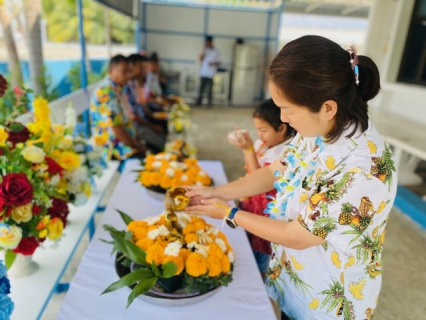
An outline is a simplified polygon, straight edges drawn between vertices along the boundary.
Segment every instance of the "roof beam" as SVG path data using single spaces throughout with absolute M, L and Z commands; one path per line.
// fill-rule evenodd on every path
M 315 4 L 317 3 L 314 3 L 309 5 L 304 9 L 305 13 L 309 13 L 313 11 L 322 5 L 319 3 Z

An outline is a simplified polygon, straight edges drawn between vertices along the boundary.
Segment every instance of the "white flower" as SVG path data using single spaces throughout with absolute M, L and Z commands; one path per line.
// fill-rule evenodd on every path
M 227 255 L 230 262 L 230 263 L 234 263 L 234 253 L 231 251 L 229 251 Z
M 180 248 L 181 250 L 182 245 L 180 242 L 176 241 L 169 243 L 164 250 L 164 253 L 165 255 L 177 257 L 179 254 Z
M 168 227 L 166 227 L 162 225 L 162 227 L 161 225 L 158 229 L 158 235 L 161 236 L 165 236 L 169 235 L 170 231 L 166 228 Z
M 80 163 L 84 164 L 86 161 L 86 156 L 83 154 L 79 154 L 80 159 Z
M 160 161 L 154 161 L 152 165 L 153 165 L 154 168 L 158 169 L 162 166 L 162 162 Z
M 197 186 L 203 186 L 202 182 L 198 181 L 194 184 Z
M 43 150 L 40 148 L 36 146 L 27 146 L 21 151 L 21 155 L 25 158 L 24 159 L 32 163 L 39 163 L 43 162 L 45 158 L 45 154 Z
M 178 223 L 181 228 L 184 229 L 186 226 L 191 220 L 191 216 L 187 214 L 183 213 L 178 215 L 177 214 L 178 219 Z
M 66 108 L 65 113 L 65 125 L 71 128 L 73 128 L 76 126 L 77 120 L 76 112 L 72 105 L 71 104 Z
M 199 171 L 198 175 L 200 176 L 204 176 L 202 177 L 206 176 L 206 173 L 202 171 Z
M 153 217 L 149 217 L 144 220 L 147 224 L 149 226 L 156 224 L 159 220 L 160 220 L 161 216 L 155 216 Z
M 207 232 L 208 234 L 212 234 L 216 236 L 218 235 L 219 231 L 219 229 L 213 226 L 211 226 L 209 230 Z
M 154 229 L 150 231 L 149 231 L 147 235 L 148 238 L 152 240 L 154 240 L 158 237 L 159 233 L 159 229 Z
M 208 254 L 209 246 L 200 244 L 196 244 L 195 247 L 196 248 L 196 252 L 197 252 L 202 255 L 206 258 L 207 258 Z
M 65 136 L 60 140 L 58 144 L 58 148 L 62 150 L 68 150 L 72 149 L 73 145 L 73 142 L 72 137 L 68 136 Z
M 84 152 L 85 148 L 85 143 L 83 142 L 77 142 L 79 143 L 74 143 L 74 150 L 76 153 L 80 153 Z
M 56 186 L 59 182 L 60 180 L 60 176 L 57 174 L 55 175 L 51 178 L 50 183 L 52 186 Z
M 195 247 L 197 244 L 195 241 L 191 241 L 193 242 L 187 243 L 186 247 L 187 245 L 187 248 L 191 249 Z
M 174 161 L 170 161 L 169 166 L 172 168 L 177 169 L 186 170 L 187 168 L 186 164 L 180 162 Z
M 166 175 L 172 178 L 173 176 L 174 178 L 174 174 L 175 172 L 173 168 L 167 168 L 165 172 Z
M 220 238 L 216 238 L 215 242 L 217 243 L 223 252 L 225 252 L 227 248 L 225 242 Z
M 181 181 L 187 181 L 188 180 L 188 176 L 185 174 L 184 173 L 181 177 Z
M 84 182 L 87 181 L 88 177 L 88 170 L 86 166 L 82 166 L 72 171 L 71 170 L 70 181 L 72 184 L 79 184 Z

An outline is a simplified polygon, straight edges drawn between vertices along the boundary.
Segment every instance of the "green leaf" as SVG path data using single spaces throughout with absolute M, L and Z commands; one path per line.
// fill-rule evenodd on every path
M 154 261 L 152 261 L 150 266 L 152 270 L 157 277 L 161 277 L 162 275 L 161 271 L 160 270 L 156 265 Z
M 129 286 L 139 281 L 142 281 L 147 276 L 154 276 L 153 272 L 151 270 L 147 269 L 138 269 L 126 275 L 119 280 L 115 282 L 112 284 L 101 293 L 103 294 L 108 293 L 122 288 L 126 286 Z
M 14 122 L 9 125 L 9 127 L 10 131 L 15 132 L 19 132 L 25 129 L 25 125 L 24 127 L 21 123 L 15 122 Z
M 175 263 L 171 261 L 168 262 L 162 265 L 162 267 L 163 275 L 162 273 L 163 278 L 169 278 L 176 274 L 176 270 L 177 272 L 177 267 Z
M 143 266 L 149 266 L 151 265 L 146 262 L 146 252 L 134 244 L 132 242 L 121 237 L 113 236 L 114 240 L 115 240 L 115 244 L 120 252 L 121 252 L 129 259 L 134 262 Z
M 130 216 L 123 212 L 117 209 L 116 210 L 120 215 L 123 220 L 126 224 L 127 225 L 129 225 L 133 220 Z
M 28 93 L 32 93 L 35 92 L 31 89 L 26 89 L 24 90 Z
M 132 291 L 128 298 L 128 300 L 126 308 L 128 308 L 131 304 L 135 298 L 151 289 L 156 283 L 158 279 L 158 277 L 157 277 L 151 273 L 152 274 L 146 274 L 141 278 L 139 282 Z
M 6 254 L 5 255 L 5 265 L 8 270 L 12 265 L 15 260 L 17 254 L 11 250 L 7 250 Z
M 350 230 L 342 232 L 342 234 L 348 234 L 361 235 L 362 233 L 360 231 L 356 230 Z
M 108 241 L 104 239 L 99 239 L 100 241 L 108 244 L 114 244 L 114 241 Z

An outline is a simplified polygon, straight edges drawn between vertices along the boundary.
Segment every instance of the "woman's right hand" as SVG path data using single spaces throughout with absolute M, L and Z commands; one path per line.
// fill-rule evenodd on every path
M 190 198 L 191 202 L 191 205 L 197 205 L 201 204 L 201 200 L 204 199 L 217 198 L 217 188 L 215 187 L 194 186 L 186 186 L 185 188 L 189 190 L 186 194 L 186 196 Z

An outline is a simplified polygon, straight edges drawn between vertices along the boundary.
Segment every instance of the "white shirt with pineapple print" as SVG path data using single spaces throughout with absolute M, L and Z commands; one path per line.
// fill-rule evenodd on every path
M 277 196 L 266 211 L 278 219 L 283 219 L 287 221 L 298 220 L 301 225 L 314 234 L 326 240 L 326 244 L 302 250 L 295 250 L 272 244 L 273 254 L 268 270 L 267 289 L 270 296 L 280 304 L 282 310 L 290 317 L 299 320 L 316 319 L 371 319 L 376 305 L 381 286 L 382 252 L 386 222 L 396 194 L 397 180 L 391 153 L 389 148 L 370 122 L 369 127 L 364 133 L 358 132 L 350 138 L 346 138 L 354 127 L 347 128 L 340 138 L 334 143 L 328 143 L 320 138 L 302 138 L 299 134 L 295 137 L 281 158 L 281 162 L 293 171 L 283 175 L 275 184 L 278 191 Z

